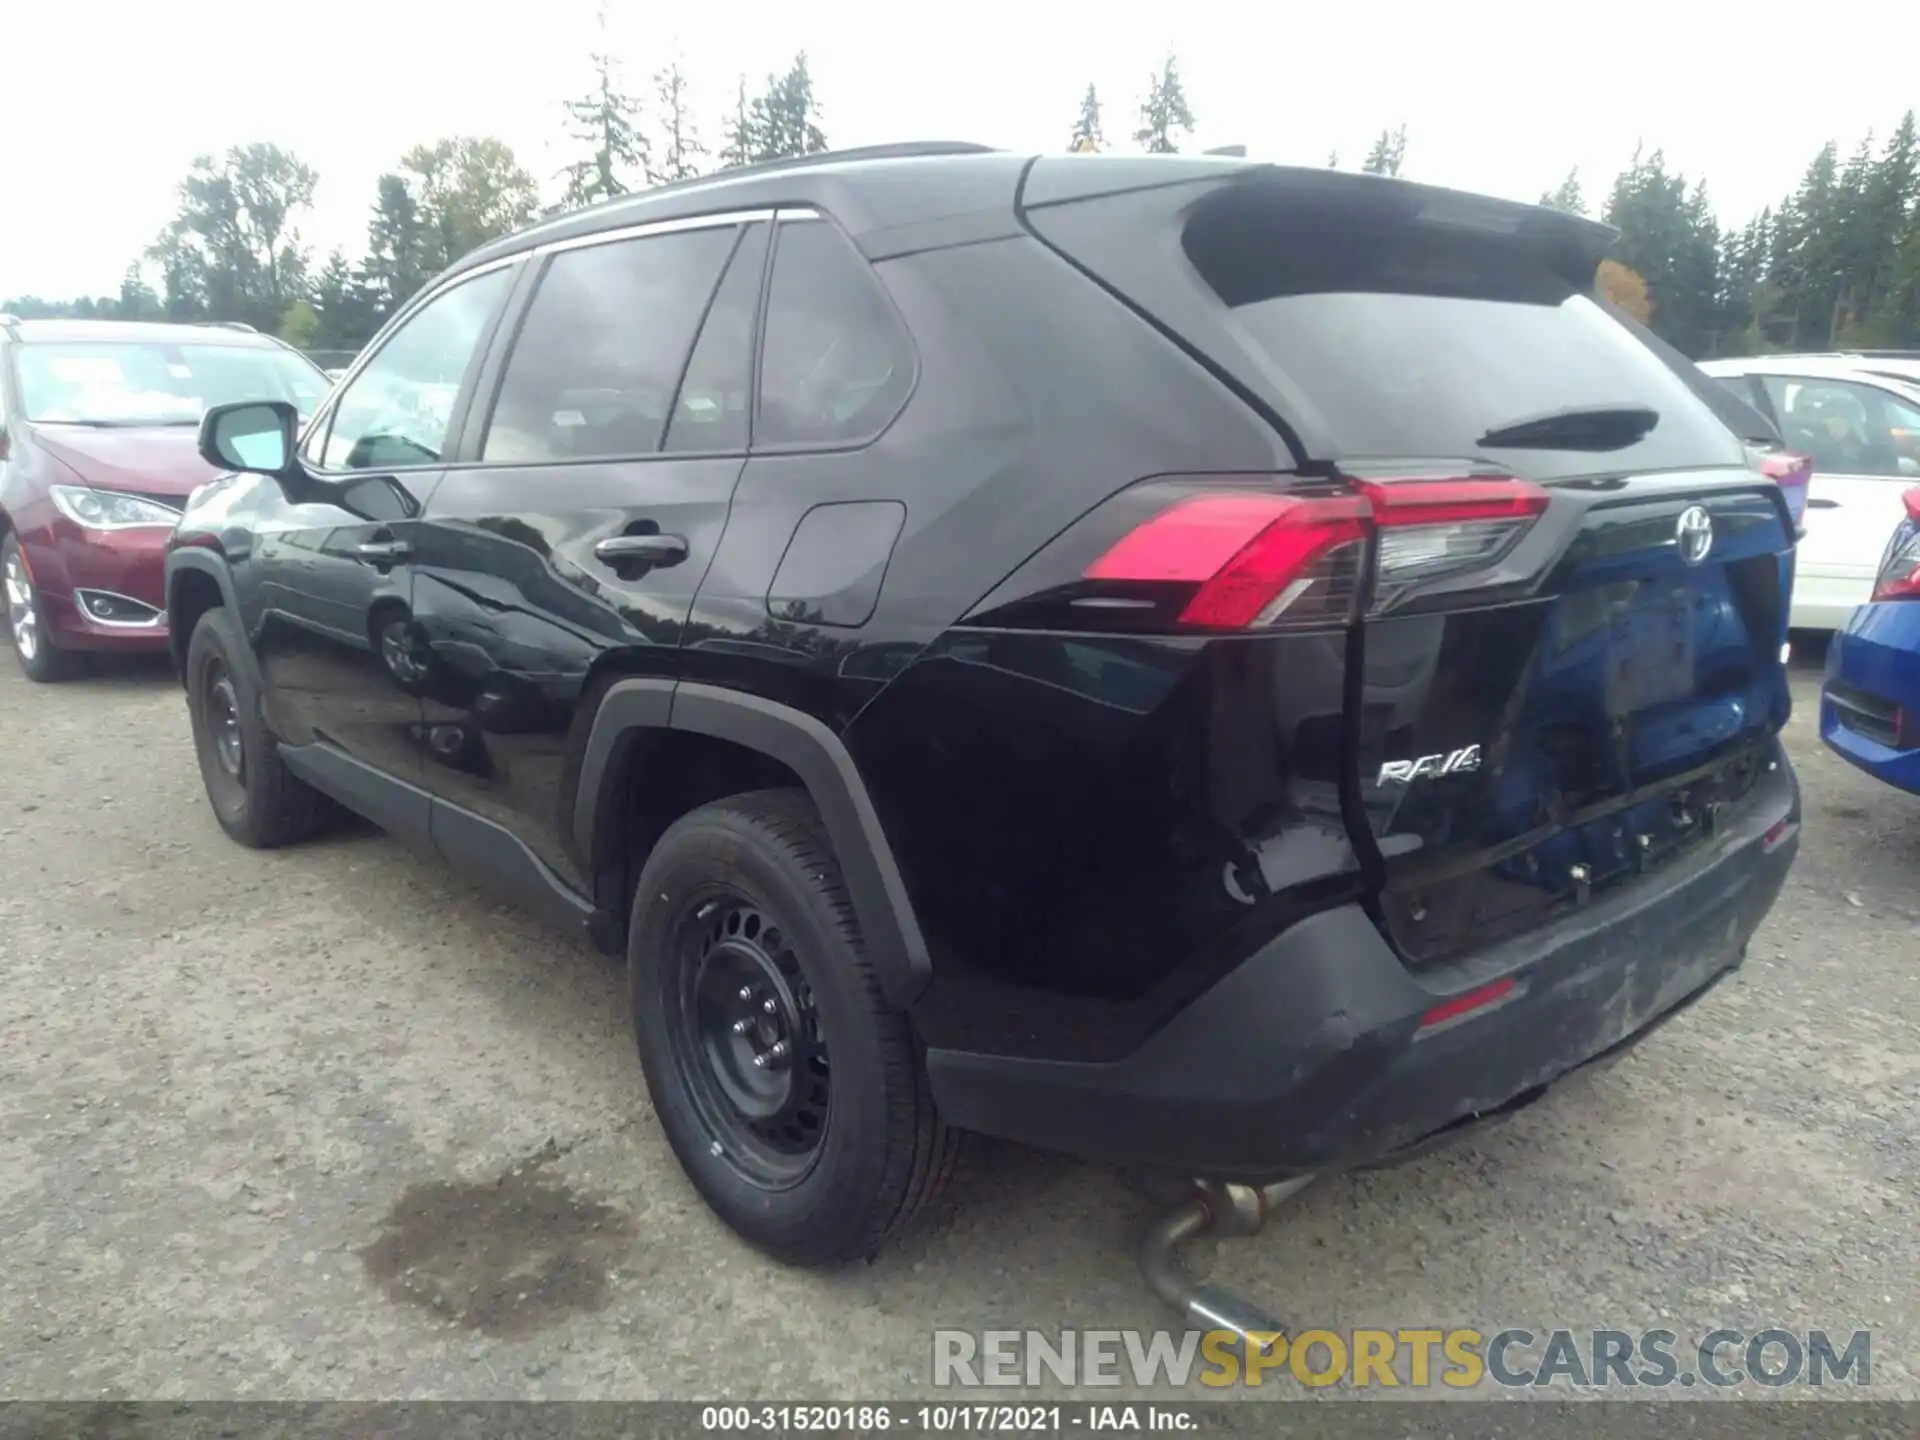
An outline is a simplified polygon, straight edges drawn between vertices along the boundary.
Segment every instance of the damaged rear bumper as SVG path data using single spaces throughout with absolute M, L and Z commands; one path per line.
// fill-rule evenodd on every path
M 1410 972 L 1358 905 L 1323 912 L 1286 931 L 1190 1004 L 1129 1057 L 1110 1063 L 1072 1063 L 932 1049 L 927 1056 L 935 1099 L 948 1123 L 1098 1161 L 1252 1183 L 1374 1163 L 1416 1149 L 1476 1118 L 1514 1108 L 1566 1073 L 1625 1048 L 1736 967 L 1783 885 L 1799 843 L 1800 794 L 1785 752 L 1780 751 L 1737 818 L 1682 860 L 1543 929 L 1447 965 Z M 1491 993 L 1489 1002 L 1450 1018 L 1433 1018 L 1449 1001 Z

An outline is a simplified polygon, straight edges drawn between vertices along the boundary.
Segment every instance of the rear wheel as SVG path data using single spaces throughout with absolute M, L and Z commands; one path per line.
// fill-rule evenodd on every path
M 325 804 L 322 796 L 288 771 L 261 716 L 259 692 L 237 661 L 244 641 L 227 610 L 215 607 L 201 616 L 190 639 L 187 664 L 188 707 L 196 752 L 207 793 L 217 819 L 231 838 L 252 848 L 270 848 L 307 838 L 321 826 Z
M 643 1068 L 663 1130 L 692 1182 L 719 1216 L 751 1243 L 790 1263 L 824 1266 L 872 1254 L 936 1192 L 953 1170 L 961 1137 L 938 1120 L 907 1019 L 886 1006 L 864 952 L 841 874 L 812 803 L 803 792 L 765 790 L 697 808 L 670 827 L 651 852 L 636 889 L 628 946 L 634 1020 Z
M 74 654 L 57 648 L 45 619 L 42 600 L 16 536 L 10 533 L 0 545 L 0 574 L 4 579 L 9 634 L 19 666 L 29 679 L 43 683 L 65 678 L 77 667 Z

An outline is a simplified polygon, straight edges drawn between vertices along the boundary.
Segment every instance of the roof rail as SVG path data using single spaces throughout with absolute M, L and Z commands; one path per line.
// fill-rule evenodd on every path
M 206 328 L 219 328 L 247 333 L 259 333 L 255 327 L 245 322 L 235 321 L 213 321 L 211 322 L 199 322 Z
M 998 147 L 963 141 L 925 141 L 888 143 L 819 152 L 731 167 L 603 199 L 592 204 L 545 217 L 535 226 L 518 234 L 525 235 L 588 214 L 660 195 L 678 194 L 720 181 L 779 173 L 835 163 L 904 158 L 922 158 L 997 153 Z
M 994 153 L 996 147 L 965 141 L 926 141 L 885 143 L 776 159 L 717 171 L 645 190 L 623 198 L 637 198 L 663 193 L 672 193 L 720 180 L 777 173 L 842 162 L 906 158 L 921 158 Z

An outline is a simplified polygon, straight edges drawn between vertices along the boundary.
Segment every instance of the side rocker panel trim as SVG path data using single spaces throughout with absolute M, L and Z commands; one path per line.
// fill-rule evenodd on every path
M 437 854 L 455 869 L 473 879 L 497 885 L 527 910 L 545 914 L 570 929 L 592 929 L 594 914 L 592 907 L 503 826 L 376 769 L 323 741 L 305 745 L 279 747 L 283 762 L 300 778 L 393 835 Z
M 434 798 L 426 791 L 376 769 L 325 742 L 319 741 L 302 745 L 280 745 L 279 752 L 284 764 L 298 777 L 387 832 L 431 849 L 431 810 Z

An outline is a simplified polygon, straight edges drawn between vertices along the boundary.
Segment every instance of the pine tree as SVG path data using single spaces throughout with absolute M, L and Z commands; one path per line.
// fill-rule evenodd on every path
M 1177 70 L 1177 57 L 1169 54 L 1160 73 L 1150 79 L 1149 90 L 1139 110 L 1140 125 L 1132 138 L 1149 153 L 1170 154 L 1179 152 L 1175 132 L 1188 136 L 1196 124 Z
M 1402 124 L 1392 130 L 1383 130 L 1372 146 L 1361 168 L 1364 173 L 1393 177 L 1400 175 L 1404 160 L 1407 141 L 1406 126 Z
M 1915 114 L 1908 110 L 1890 138 L 1875 176 L 1872 204 L 1877 223 L 1886 236 L 1885 270 L 1876 318 L 1876 330 L 1884 345 L 1905 346 L 1920 344 L 1920 141 L 1916 137 Z
M 769 75 L 765 92 L 750 103 L 747 114 L 747 135 L 752 145 L 748 152 L 751 161 L 769 161 L 823 152 L 828 148 L 826 137 L 819 124 L 820 108 L 814 94 L 807 56 L 803 50 L 783 76 Z
M 376 327 L 376 317 L 366 289 L 358 282 L 344 254 L 335 249 L 315 281 L 312 304 L 318 322 L 313 343 L 313 348 L 339 350 L 358 349 L 370 338 Z
M 1539 202 L 1542 206 L 1571 214 L 1583 216 L 1588 212 L 1577 169 L 1572 170 L 1555 190 L 1543 194 Z
M 127 320 L 142 321 L 160 319 L 164 313 L 158 296 L 146 280 L 140 265 L 137 261 L 128 266 L 123 275 L 119 295 L 114 308 L 116 318 Z
M 1738 231 L 1730 231 L 1723 241 L 1720 284 L 1724 326 L 1720 349 L 1728 353 L 1759 353 L 1770 347 L 1765 321 L 1779 304 L 1778 293 L 1769 282 L 1776 229 L 1772 207 L 1767 207 Z
M 570 138 L 592 147 L 589 156 L 565 167 L 566 186 L 562 203 L 569 208 L 629 193 L 628 176 L 635 171 L 650 175 L 648 139 L 636 124 L 640 109 L 637 99 L 619 90 L 616 63 L 609 50 L 606 33 L 607 12 L 604 0 L 597 13 L 599 48 L 590 56 L 596 83 L 585 96 L 565 103 L 565 110 L 575 125 L 569 132 Z
M 657 167 L 650 171 L 650 178 L 660 184 L 692 178 L 700 173 L 699 162 L 707 154 L 698 136 L 687 101 L 687 83 L 680 63 L 675 61 L 654 76 L 655 91 L 659 102 L 659 124 L 663 153 Z
M 746 94 L 745 78 L 742 74 L 738 77 L 735 108 L 723 125 L 723 147 L 718 157 L 722 169 L 739 167 L 752 163 L 759 146 Z
M 1101 109 L 1095 86 L 1091 81 L 1082 98 L 1079 113 L 1070 138 L 1069 151 L 1084 153 L 1095 153 L 1105 148 L 1106 141 L 1101 126 Z
M 419 208 L 401 175 L 389 173 L 379 178 L 373 216 L 369 223 L 367 250 L 359 279 L 360 287 L 375 315 L 384 320 L 416 293 L 430 273 L 426 252 L 428 244 Z
M 1836 215 L 1840 168 L 1836 146 L 1830 142 L 1817 154 L 1796 191 L 1781 207 L 1772 278 L 1780 287 L 1787 310 L 1785 343 L 1793 349 L 1822 348 L 1828 343 L 1840 287 L 1838 231 Z
M 1661 151 L 1644 156 L 1637 149 L 1628 169 L 1616 178 L 1602 217 L 1621 232 L 1612 257 L 1646 281 L 1656 333 L 1691 357 L 1702 357 L 1711 351 L 1720 328 L 1720 237 L 1703 182 L 1690 188 L 1684 176 L 1668 171 Z

